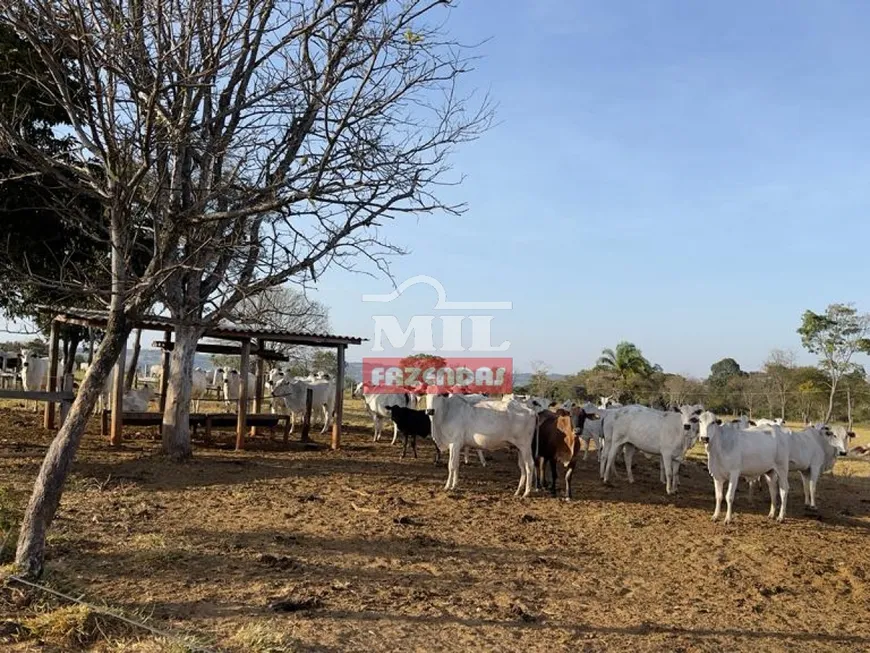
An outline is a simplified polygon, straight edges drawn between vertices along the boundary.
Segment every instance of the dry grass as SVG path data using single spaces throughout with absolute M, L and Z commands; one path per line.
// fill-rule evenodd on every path
M 113 451 L 92 429 L 84 441 L 48 541 L 48 582 L 76 594 L 84 593 L 164 630 L 194 632 L 218 651 L 347 650 L 516 650 L 713 651 L 868 650 L 870 644 L 870 572 L 864 552 L 870 531 L 870 460 L 841 460 L 819 485 L 820 511 L 804 514 L 799 480 L 792 482 L 788 520 L 781 526 L 766 520 L 765 498 L 739 494 L 734 525 L 711 524 L 712 486 L 697 448 L 682 473 L 679 495 L 667 497 L 658 481 L 658 463 L 637 456 L 636 484 L 628 486 L 622 471 L 611 487 L 599 483 L 594 455 L 575 472 L 575 501 L 569 504 L 540 495 L 524 501 L 512 498 L 517 476 L 515 457 L 507 452 L 494 454 L 485 470 L 474 461 L 461 467 L 460 491 L 444 493 L 445 468 L 432 465 L 432 444 L 420 443 L 420 459 L 400 459 L 400 448 L 371 442 L 371 424 L 358 401 L 350 401 L 344 450 L 290 448 L 259 439 L 245 452 L 227 451 L 231 436 L 208 449 L 198 444 L 194 461 L 176 465 L 157 455 L 156 431 L 146 431 Z M 19 514 L 50 438 L 28 412 L 0 410 L 0 471 L 8 509 Z M 144 633 L 111 631 L 66 650 L 117 651 L 178 651 L 177 644 Z M 23 622 L 58 609 L 0 594 L 0 618 Z M 37 638 L 4 643 L 15 651 L 33 650 Z M 287 599 L 293 612 L 274 612 L 269 605 Z

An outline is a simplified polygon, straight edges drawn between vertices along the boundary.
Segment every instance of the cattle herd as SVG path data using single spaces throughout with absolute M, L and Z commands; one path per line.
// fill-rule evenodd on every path
M 591 441 L 595 442 L 601 480 L 610 482 L 617 456 L 622 453 L 628 482 L 633 484 L 632 461 L 636 450 L 649 457 L 659 456 L 661 481 L 669 495 L 677 491 L 680 467 L 688 450 L 700 439 L 707 453 L 707 468 L 713 480 L 715 499 L 714 521 L 720 517 L 723 496 L 727 505 L 725 523 L 732 520 L 734 495 L 741 477 L 753 485 L 764 477 L 770 490 L 770 516 L 782 521 L 786 514 L 789 471 L 798 471 L 802 479 L 806 507 L 816 509 L 816 487 L 821 473 L 832 469 L 837 457 L 848 453 L 849 441 L 855 435 L 841 426 L 809 425 L 797 432 L 787 428 L 781 420 L 761 420 L 755 422 L 743 417 L 726 423 L 701 405 L 685 405 L 664 411 L 640 405 L 621 406 L 604 397 L 599 405 L 568 402 L 560 404 L 537 397 L 506 395 L 499 399 L 459 392 L 434 394 L 419 388 L 402 393 L 368 393 L 360 383 L 353 394 L 362 398 L 374 422 L 374 441 L 379 440 L 386 422 L 393 419 L 393 444 L 401 431 L 405 439 L 402 456 L 406 454 L 409 437 L 416 457 L 416 437 L 432 437 L 437 451 L 449 452 L 447 490 L 458 487 L 460 454 L 476 448 L 482 464 L 486 464 L 481 450 L 492 451 L 510 446 L 518 450 L 519 482 L 515 495 L 529 496 L 534 485 L 540 488 L 549 469 L 551 493 L 555 496 L 560 471 L 566 499 L 571 499 L 571 478 L 580 453 L 587 459 Z
M 519 482 L 515 494 L 528 497 L 534 486 L 542 487 L 549 469 L 551 494 L 555 495 L 560 471 L 566 499 L 571 499 L 571 478 L 581 451 L 585 460 L 594 441 L 602 481 L 610 482 L 618 455 L 622 454 L 628 482 L 633 484 L 632 463 L 635 452 L 660 459 L 660 478 L 668 495 L 677 491 L 680 467 L 688 450 L 699 440 L 704 444 L 715 496 L 714 520 L 720 516 L 723 497 L 726 504 L 725 523 L 732 521 L 734 496 L 741 477 L 754 486 L 763 476 L 770 492 L 770 516 L 782 521 L 786 515 L 789 470 L 801 475 L 806 506 L 815 509 L 817 484 L 821 473 L 832 469 L 838 455 L 847 455 L 853 434 L 841 426 L 811 425 L 794 432 L 778 420 L 748 420 L 745 416 L 726 423 L 700 405 L 685 405 L 664 411 L 640 405 L 623 406 L 603 397 L 598 404 L 567 402 L 560 404 L 538 397 L 507 394 L 499 399 L 459 391 L 434 393 L 421 386 L 398 393 L 367 392 L 361 383 L 352 394 L 362 398 L 373 421 L 375 443 L 381 438 L 385 425 L 393 421 L 393 445 L 401 432 L 405 440 L 401 457 L 405 457 L 409 440 L 416 458 L 418 437 L 431 438 L 436 447 L 436 463 L 442 451 L 449 452 L 446 491 L 458 487 L 460 455 L 468 462 L 469 450 L 476 450 L 481 465 L 487 465 L 483 452 L 512 447 L 518 451 Z M 308 390 L 312 391 L 312 405 L 326 432 L 332 419 L 335 399 L 335 381 L 324 374 L 296 377 L 274 368 L 264 382 L 272 412 L 291 415 L 291 433 L 297 416 L 305 410 Z M 218 368 L 210 372 L 198 368 L 193 371 L 192 396 L 195 408 L 212 393 L 229 409 L 238 408 L 242 378 L 238 371 Z M 47 360 L 25 349 L 15 361 L 24 391 L 37 391 L 45 388 L 48 367 Z M 124 411 L 145 411 L 155 392 L 147 387 L 126 391 L 123 400 Z M 105 407 L 112 381 L 108 378 L 98 407 Z M 256 377 L 248 374 L 248 398 L 254 397 Z M 151 378 L 159 383 L 161 366 L 151 368 Z M 3 361 L 4 373 L 10 361 L 8 354 Z

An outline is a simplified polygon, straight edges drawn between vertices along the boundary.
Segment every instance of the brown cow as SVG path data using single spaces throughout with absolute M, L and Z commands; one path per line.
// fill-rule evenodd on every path
M 532 450 L 536 460 L 537 477 L 536 484 L 539 490 L 544 482 L 544 470 L 545 462 L 549 462 L 552 479 L 551 492 L 554 497 L 557 493 L 556 488 L 557 462 L 565 471 L 565 500 L 571 500 L 570 481 L 580 449 L 579 439 L 575 432 L 580 433 L 587 417 L 593 417 L 579 407 L 574 407 L 570 412 L 560 408 L 554 412 L 544 411 L 538 414 L 536 434 L 532 444 Z

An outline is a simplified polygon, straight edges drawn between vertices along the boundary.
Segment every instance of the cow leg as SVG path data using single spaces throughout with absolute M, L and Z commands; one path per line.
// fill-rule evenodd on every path
M 724 491 L 724 480 L 719 478 L 713 477 L 715 497 L 715 508 L 711 520 L 716 521 L 720 515 Z
M 805 506 L 809 506 L 809 487 L 807 474 L 802 470 L 799 471 L 802 483 L 802 487 L 804 494 L 804 500 Z
M 417 436 L 415 432 L 412 436 L 412 448 L 415 460 L 418 457 L 416 444 Z
M 610 442 L 605 445 L 607 449 L 606 456 L 602 479 L 607 484 L 609 481 L 617 451 L 615 446 Z
M 482 450 L 481 449 L 477 449 L 477 453 L 482 467 L 486 467 L 486 461 L 485 456 Z
M 676 459 L 673 461 L 672 484 L 674 493 L 677 491 L 679 483 L 679 472 L 681 461 Z
M 764 477 L 769 489 L 770 503 L 770 507 L 768 517 L 770 519 L 774 518 L 776 507 L 776 484 L 772 475 L 770 474 L 765 474 Z
M 631 444 L 627 444 L 623 446 L 623 455 L 627 474 L 628 482 L 633 485 L 634 481 L 632 471 L 632 465 L 633 457 L 635 452 L 635 448 Z
M 554 498 L 557 494 L 557 481 L 556 483 L 557 475 L 557 464 L 555 458 L 551 458 L 549 461 L 550 465 L 550 470 L 552 478 L 551 490 L 551 494 Z
M 739 482 L 739 471 L 735 471 L 730 474 L 726 497 L 726 516 L 724 522 L 727 524 L 731 522 L 733 513 L 733 504 L 738 482 Z
M 583 439 L 584 445 L 585 443 L 583 460 L 586 461 L 588 458 L 589 451 L 591 443 L 591 440 L 584 440 Z
M 680 461 L 676 459 L 671 459 L 668 457 L 663 456 L 661 460 L 661 469 L 660 474 L 665 476 L 666 493 L 671 494 L 675 494 L 677 491 L 679 481 L 678 480 Z
M 462 450 L 464 464 L 466 465 L 469 463 L 468 448 L 466 445 Z
M 785 517 L 788 497 L 789 483 L 787 474 L 788 470 L 787 466 L 776 471 L 778 478 L 779 489 L 781 504 L 779 514 L 777 518 L 777 522 L 782 522 Z
M 527 448 L 518 448 L 518 464 L 520 471 L 520 480 L 514 496 L 519 496 L 522 491 L 523 498 L 527 498 L 531 494 L 535 473 L 535 460 L 532 454 L 531 447 Z
M 571 486 L 570 484 L 574 469 L 574 464 L 572 463 L 566 468 L 565 475 L 565 500 L 569 502 L 572 498 L 571 491 Z
M 403 435 L 404 443 L 403 445 L 401 458 L 404 459 L 406 456 L 406 452 L 409 438 L 409 434 L 408 433 L 404 433 Z
M 322 404 L 323 418 L 323 427 L 321 431 L 321 435 L 322 434 L 326 433 L 329 427 L 330 415 L 327 406 Z
M 812 509 L 816 509 L 816 490 L 819 477 L 821 472 L 821 468 L 811 468 L 809 474 L 809 486 L 810 506 Z
M 448 480 L 447 485 L 444 489 L 448 490 L 455 489 L 458 483 L 459 467 L 459 461 L 460 445 L 455 442 L 451 442 L 448 446 L 449 453 L 448 468 Z
M 374 412 L 372 415 L 374 427 L 374 431 L 373 442 L 377 442 L 380 438 L 381 422 L 380 424 L 381 417 Z

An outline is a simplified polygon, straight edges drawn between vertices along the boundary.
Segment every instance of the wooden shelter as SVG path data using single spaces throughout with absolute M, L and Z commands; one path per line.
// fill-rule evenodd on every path
M 360 345 L 364 339 L 359 337 L 296 332 L 268 327 L 244 326 L 224 324 L 204 327 L 202 338 L 226 341 L 233 344 L 197 343 L 196 352 L 240 355 L 240 376 L 243 380 L 248 378 L 251 356 L 256 357 L 256 378 L 254 402 L 254 413 L 258 414 L 262 409 L 266 360 L 287 360 L 280 352 L 268 349 L 270 343 L 336 348 L 337 358 L 336 392 L 331 446 L 334 450 L 341 446 L 345 360 L 346 349 L 350 345 Z M 48 385 L 49 392 L 55 391 L 58 381 L 58 324 L 63 323 L 94 329 L 105 329 L 109 318 L 106 311 L 87 309 L 65 309 L 52 320 L 49 360 Z M 160 392 L 160 416 L 164 411 L 175 325 L 168 317 L 147 315 L 130 321 L 130 327 L 164 332 L 164 339 L 153 344 L 163 350 L 162 366 L 163 370 Z M 110 439 L 113 443 L 120 443 L 124 417 L 123 410 L 124 375 L 126 354 L 125 346 L 116 364 L 112 389 Z M 248 388 L 246 382 L 241 382 L 239 389 L 239 405 L 236 420 L 236 449 L 244 449 L 248 420 Z M 54 428 L 54 403 L 47 403 L 45 411 L 45 426 Z

